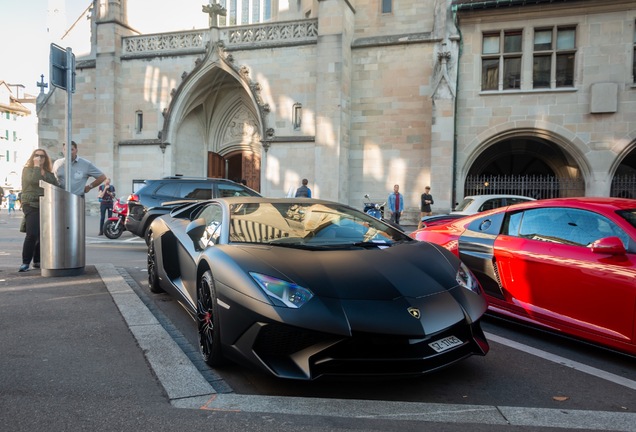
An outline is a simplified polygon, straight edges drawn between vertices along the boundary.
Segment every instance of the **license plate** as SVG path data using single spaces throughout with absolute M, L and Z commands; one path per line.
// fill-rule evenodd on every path
M 451 336 L 429 343 L 429 346 L 434 350 L 439 353 L 463 344 L 461 340 L 454 336 Z

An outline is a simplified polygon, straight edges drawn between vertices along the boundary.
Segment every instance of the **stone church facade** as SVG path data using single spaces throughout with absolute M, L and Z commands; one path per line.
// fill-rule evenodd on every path
M 512 166 L 540 167 L 535 170 L 583 182 L 575 194 L 609 195 L 613 176 L 621 169 L 630 172 L 636 141 L 636 95 L 633 72 L 635 11 L 632 2 L 619 0 L 607 6 L 588 0 L 524 2 L 523 8 L 510 2 L 458 0 L 271 0 L 271 21 L 247 25 L 218 26 L 225 11 L 204 4 L 202 13 L 210 14 L 210 28 L 158 34 L 139 34 L 127 20 L 125 0 L 93 0 L 91 54 L 76 61 L 76 91 L 73 97 L 72 139 L 80 145 L 80 153 L 107 172 L 123 196 L 132 191 L 135 180 L 178 174 L 246 179 L 249 185 L 267 196 L 283 196 L 307 177 L 314 196 L 360 207 L 365 193 L 383 201 L 396 183 L 406 198 L 405 223 L 416 223 L 420 195 L 426 185 L 432 186 L 436 212 L 446 212 L 465 194 L 467 179 L 493 173 L 516 174 Z M 553 76 L 544 87 L 535 86 L 532 35 L 552 28 L 556 39 L 563 21 L 575 32 L 575 51 L 564 59 L 557 50 L 542 52 L 558 76 L 563 64 L 572 66 L 573 80 L 565 87 Z M 65 138 L 66 92 L 55 89 L 38 103 L 40 146 L 57 155 Z M 521 49 L 512 53 L 484 52 L 484 41 L 493 42 L 499 36 L 503 44 L 510 37 Z M 571 40 L 572 31 L 565 31 L 565 42 Z

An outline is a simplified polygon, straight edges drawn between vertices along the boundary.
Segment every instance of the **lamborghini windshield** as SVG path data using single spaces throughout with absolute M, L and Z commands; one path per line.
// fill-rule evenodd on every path
M 260 203 L 236 203 L 230 206 L 229 240 L 233 243 L 250 243 L 273 244 L 296 247 L 327 247 L 348 246 L 371 247 L 387 247 L 397 243 L 411 240 L 405 233 L 359 211 L 337 204 L 314 203 Z

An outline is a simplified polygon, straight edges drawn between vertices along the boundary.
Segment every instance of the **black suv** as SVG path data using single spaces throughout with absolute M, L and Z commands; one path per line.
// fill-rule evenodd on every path
M 200 178 L 177 176 L 153 180 L 145 180 L 143 185 L 139 190 L 128 197 L 128 214 L 125 221 L 125 226 L 127 230 L 136 235 L 143 238 L 148 242 L 148 229 L 152 221 L 157 217 L 168 213 L 176 205 L 175 201 L 194 200 L 204 200 L 221 197 L 240 196 L 261 196 L 259 193 L 241 184 L 229 180 L 216 178 Z

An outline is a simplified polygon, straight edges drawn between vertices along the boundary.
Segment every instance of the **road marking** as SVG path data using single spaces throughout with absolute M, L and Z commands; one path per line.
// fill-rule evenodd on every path
M 636 381 L 628 379 L 588 365 L 581 363 L 541 350 L 489 333 L 485 333 L 488 340 L 507 346 L 544 359 L 576 370 L 614 383 L 631 389 L 636 391 Z

